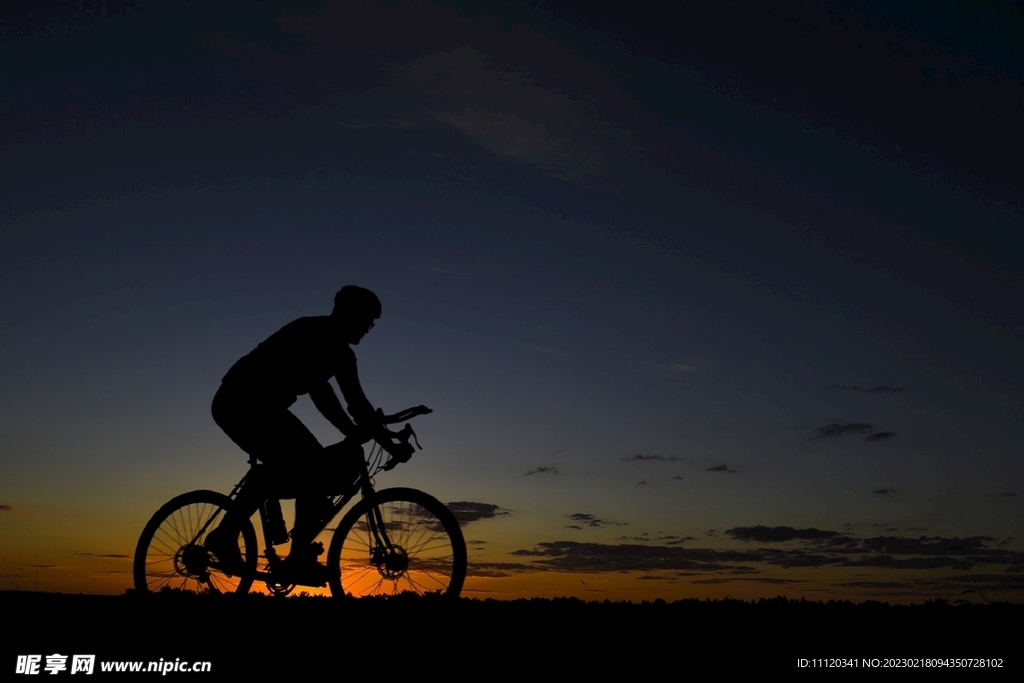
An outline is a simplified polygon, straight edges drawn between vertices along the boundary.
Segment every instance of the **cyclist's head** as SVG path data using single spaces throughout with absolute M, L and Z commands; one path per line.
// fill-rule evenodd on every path
M 336 293 L 332 316 L 342 323 L 345 333 L 346 341 L 351 344 L 358 344 L 361 339 L 373 326 L 376 319 L 380 317 L 382 310 L 379 298 L 371 290 L 348 284 Z

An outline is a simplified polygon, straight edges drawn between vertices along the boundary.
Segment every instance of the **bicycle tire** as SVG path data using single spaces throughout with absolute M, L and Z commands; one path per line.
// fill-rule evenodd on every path
M 240 531 L 243 571 L 240 575 L 224 573 L 220 568 L 216 558 L 203 547 L 206 535 L 220 523 L 220 518 L 206 524 L 222 511 L 228 512 L 233 505 L 231 499 L 220 493 L 207 490 L 197 490 L 177 496 L 161 507 L 148 522 L 139 539 L 134 558 L 133 571 L 136 591 L 140 593 L 156 592 L 164 589 L 200 592 L 225 592 L 248 593 L 255 577 L 258 552 L 255 530 L 250 520 L 246 520 Z
M 467 571 L 467 554 L 465 541 L 458 522 L 448 508 L 435 498 L 421 491 L 407 488 L 393 488 L 380 491 L 356 504 L 344 517 L 334 533 L 327 556 L 329 583 L 332 594 L 337 597 L 348 595 L 358 597 L 406 593 L 439 594 L 449 598 L 457 598 L 461 592 Z M 394 550 L 389 552 L 373 542 L 366 516 L 374 507 L 379 509 Z

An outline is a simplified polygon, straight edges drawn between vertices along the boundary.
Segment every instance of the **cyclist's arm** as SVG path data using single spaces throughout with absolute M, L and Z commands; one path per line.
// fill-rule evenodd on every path
M 379 419 L 376 411 L 365 395 L 359 382 L 355 356 L 350 350 L 346 349 L 348 353 L 343 357 L 335 376 L 337 382 L 348 408 L 348 413 L 359 427 L 371 427 L 379 426 Z
M 389 432 L 382 421 L 382 414 L 376 410 L 366 397 L 359 382 L 354 353 L 352 354 L 342 366 L 335 376 L 337 382 L 348 407 L 348 412 L 358 426 L 357 428 L 373 438 L 391 453 L 394 446 L 394 435 Z
M 324 417 L 341 432 L 347 436 L 351 435 L 356 429 L 352 421 L 345 412 L 342 406 L 329 382 L 325 381 L 322 385 L 318 385 L 309 391 L 309 395 L 314 404 Z

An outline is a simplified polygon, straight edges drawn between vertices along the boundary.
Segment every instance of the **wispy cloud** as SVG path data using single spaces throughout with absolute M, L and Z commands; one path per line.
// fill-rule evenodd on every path
M 13 512 L 15 508 L 11 505 L 7 504 L 0 504 L 0 511 L 5 512 Z
M 880 495 L 885 496 L 893 494 L 898 492 L 898 489 L 888 487 L 884 487 L 873 491 L 872 490 L 872 494 Z
M 431 275 L 458 276 L 468 276 L 474 274 L 464 270 L 437 264 L 431 264 L 423 266 L 417 267 L 416 271 L 422 274 Z
M 786 526 L 769 527 L 759 525 L 747 527 L 736 527 L 726 530 L 726 534 L 737 540 L 769 543 L 784 542 L 794 540 L 817 540 L 831 538 L 840 536 L 839 532 L 831 531 L 825 531 L 814 528 L 798 529 Z
M 827 530 L 807 528 L 751 526 L 732 528 L 725 533 L 737 540 L 754 541 L 764 545 L 740 549 L 708 548 L 686 548 L 675 545 L 653 545 L 646 543 L 627 543 L 609 544 L 560 541 L 538 543 L 535 548 L 512 551 L 511 556 L 527 558 L 540 570 L 606 572 L 668 570 L 757 574 L 758 566 L 789 568 L 830 566 L 845 567 L 872 567 L 907 570 L 951 569 L 961 571 L 980 565 L 1002 565 L 1004 574 L 1024 564 L 1024 553 L 991 546 L 995 539 L 987 537 L 952 538 L 923 536 L 916 538 L 889 536 L 858 538 Z M 780 548 L 768 544 L 795 541 L 796 547 Z
M 467 501 L 447 502 L 448 508 L 463 527 L 464 526 L 475 521 L 510 515 L 511 511 L 502 508 L 494 504 Z
M 736 473 L 740 471 L 736 469 L 730 468 L 727 464 L 723 463 L 715 466 L 709 467 L 704 471 L 711 472 L 719 472 Z
M 671 374 L 680 375 L 698 372 L 699 370 L 698 366 L 684 363 L 673 362 L 664 366 L 665 370 Z
M 671 376 L 680 376 L 700 372 L 699 366 L 689 363 L 678 362 L 660 363 L 652 362 L 646 364 L 658 373 Z
M 890 393 L 898 393 L 906 391 L 903 387 L 895 387 L 886 385 L 867 388 L 859 386 L 832 385 L 828 388 L 833 389 L 851 392 L 871 394 Z
M 391 118 L 379 120 L 362 122 L 358 121 L 348 121 L 332 120 L 331 123 L 345 129 L 356 130 L 379 128 L 392 128 L 409 129 L 422 127 L 422 123 L 416 125 L 411 121 L 402 119 Z
M 548 474 L 557 475 L 561 474 L 558 468 L 554 466 L 542 466 L 534 469 L 524 474 L 528 476 L 535 474 Z
M 690 541 L 696 540 L 696 538 L 692 536 L 687 536 L 683 537 L 675 535 L 667 535 L 665 536 L 661 536 L 653 540 L 663 542 L 667 545 L 678 545 Z
M 592 528 L 602 528 L 612 526 L 626 526 L 626 523 L 601 519 L 591 514 L 585 513 L 575 513 L 566 516 L 571 520 Z M 570 528 L 580 528 L 578 525 L 574 525 Z
M 673 456 L 665 456 L 653 454 L 652 455 L 636 454 L 635 455 L 623 456 L 621 460 L 628 461 L 649 461 L 672 462 L 680 460 L 680 458 Z
M 814 432 L 811 440 L 816 440 L 824 438 L 828 438 L 832 439 L 849 434 L 860 434 L 872 431 L 873 427 L 870 423 L 844 423 L 834 422 L 818 428 Z
M 882 441 L 890 438 L 896 435 L 896 433 L 892 431 L 886 432 L 879 432 L 870 434 L 864 438 L 865 441 L 874 442 Z
M 568 358 L 572 356 L 572 354 L 550 347 L 543 347 L 531 345 L 528 345 L 528 348 L 539 353 Z
M 496 578 L 505 578 L 510 576 L 515 573 L 529 572 L 536 571 L 536 567 L 520 563 L 494 562 L 490 563 L 478 562 L 469 562 L 466 575 L 475 577 Z
M 521 66 L 509 68 L 487 53 L 463 45 L 455 50 L 423 56 L 410 66 L 410 74 L 420 91 L 433 95 L 436 108 L 428 113 L 437 121 L 457 129 L 484 148 L 502 157 L 538 167 L 549 177 L 578 182 L 590 177 L 606 175 L 610 170 L 603 151 L 581 132 L 593 129 L 596 120 L 584 113 L 585 106 L 565 93 L 547 89 L 535 84 L 533 74 Z

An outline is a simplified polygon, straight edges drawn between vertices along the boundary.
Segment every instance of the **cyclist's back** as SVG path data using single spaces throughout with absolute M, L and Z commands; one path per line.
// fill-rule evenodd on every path
M 324 384 L 332 377 L 336 377 L 349 403 L 359 403 L 364 413 L 369 404 L 359 387 L 355 354 L 345 341 L 341 327 L 333 316 L 302 317 L 286 325 L 233 365 L 221 382 L 230 388 L 242 392 L 249 401 L 260 406 L 289 408 L 301 396 Z

